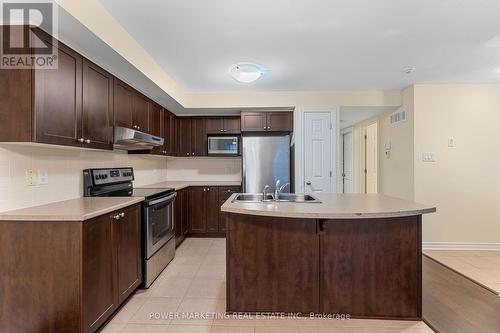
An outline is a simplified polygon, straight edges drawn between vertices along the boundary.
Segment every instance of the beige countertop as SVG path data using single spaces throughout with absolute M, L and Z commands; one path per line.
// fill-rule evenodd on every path
M 68 200 L 37 206 L 4 212 L 0 213 L 0 221 L 68 221 L 79 222 L 126 207 L 145 200 L 141 197 L 83 197 L 80 198 Z
M 180 190 L 192 186 L 241 186 L 241 181 L 166 181 L 162 182 L 140 186 L 136 186 L 139 188 L 173 188 L 176 190 Z
M 326 194 L 316 193 L 312 194 L 323 202 L 319 203 L 300 203 L 278 202 L 246 203 L 233 203 L 232 201 L 237 194 L 233 194 L 221 207 L 221 211 L 232 213 L 276 217 L 323 219 L 348 219 L 371 218 L 401 217 L 418 215 L 435 212 L 436 208 L 432 206 L 420 204 L 378 194 Z

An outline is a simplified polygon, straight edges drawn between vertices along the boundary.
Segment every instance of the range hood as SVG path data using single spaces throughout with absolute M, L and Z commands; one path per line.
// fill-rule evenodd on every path
M 114 148 L 128 150 L 150 150 L 157 146 L 163 145 L 164 139 L 160 137 L 152 135 L 136 130 L 124 127 L 114 127 Z

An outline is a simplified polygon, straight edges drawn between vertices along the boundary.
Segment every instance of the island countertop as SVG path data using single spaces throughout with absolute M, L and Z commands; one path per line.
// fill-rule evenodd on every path
M 306 203 L 272 202 L 249 203 L 231 202 L 237 194 L 233 194 L 221 207 L 221 211 L 231 213 L 261 216 L 296 218 L 325 219 L 351 219 L 384 218 L 412 216 L 435 212 L 436 208 L 432 206 L 420 204 L 392 197 L 379 194 L 337 194 L 315 193 L 313 195 L 322 201 L 319 203 Z

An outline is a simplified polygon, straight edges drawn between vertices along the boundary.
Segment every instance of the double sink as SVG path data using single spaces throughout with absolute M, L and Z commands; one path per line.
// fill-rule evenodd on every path
M 237 195 L 232 201 L 234 203 L 249 203 L 272 202 L 286 202 L 309 203 L 322 203 L 319 199 L 313 196 L 308 194 L 290 193 L 280 193 L 276 199 L 275 195 L 270 193 L 265 195 L 265 199 L 262 193 L 242 193 Z

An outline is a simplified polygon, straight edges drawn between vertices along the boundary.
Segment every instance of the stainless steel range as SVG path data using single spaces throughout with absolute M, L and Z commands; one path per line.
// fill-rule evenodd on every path
M 104 168 L 102 169 L 87 169 L 83 171 L 84 175 L 84 196 L 92 197 L 105 196 L 127 196 L 144 197 L 145 199 L 142 204 L 142 226 L 143 260 L 143 275 L 144 287 L 148 288 L 161 272 L 175 256 L 175 239 L 173 206 L 176 194 L 174 189 L 134 188 L 132 182 L 134 178 L 133 168 Z

